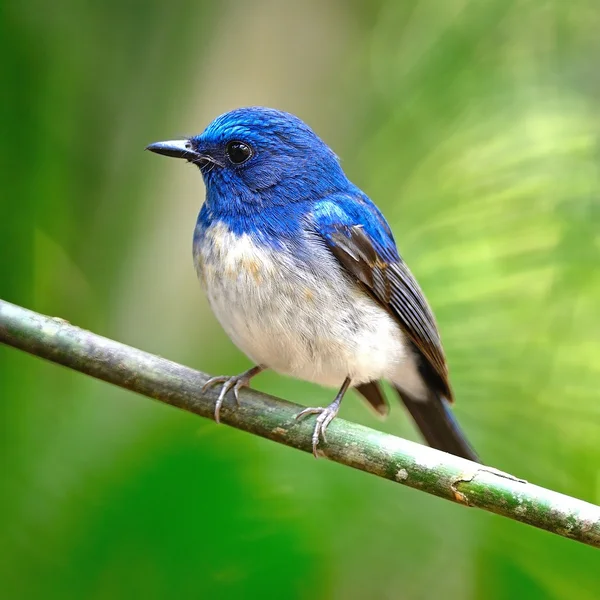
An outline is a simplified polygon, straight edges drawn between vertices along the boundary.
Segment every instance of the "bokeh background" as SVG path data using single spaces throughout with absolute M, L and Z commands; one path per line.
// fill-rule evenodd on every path
M 410 264 L 436 311 L 449 359 L 459 419 L 485 461 L 546 487 L 600 503 L 600 196 L 599 148 L 600 106 L 600 11 L 596 0 L 427 0 L 214 2 L 190 0 L 4 2 L 0 26 L 2 113 L 0 220 L 0 297 L 211 373 L 236 373 L 250 364 L 226 338 L 210 312 L 194 275 L 190 240 L 204 190 L 195 168 L 142 151 L 148 142 L 199 132 L 218 114 L 241 105 L 264 104 L 294 112 L 308 122 L 338 153 L 349 176 L 382 207 Z M 600 594 L 599 551 L 486 513 L 473 511 L 194 417 L 9 349 L 0 347 L 0 588 L 7 599 L 324 598 L 597 599 Z M 332 392 L 267 373 L 255 380 L 257 388 L 309 405 L 326 403 Z M 390 420 L 379 423 L 357 398 L 349 397 L 342 409 L 343 417 L 417 440 L 403 410 L 394 403 Z

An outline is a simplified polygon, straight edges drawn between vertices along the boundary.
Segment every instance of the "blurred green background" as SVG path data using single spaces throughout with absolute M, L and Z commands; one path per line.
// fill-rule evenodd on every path
M 600 11 L 596 0 L 458 0 L 251 2 L 75 1 L 7 1 L 0 20 L 3 179 L 0 200 L 0 297 L 212 373 L 236 373 L 250 364 L 227 339 L 208 309 L 191 264 L 191 235 L 204 190 L 196 169 L 143 152 L 146 143 L 201 131 L 216 115 L 241 105 L 262 104 L 292 111 L 307 121 L 338 153 L 349 176 L 379 204 L 389 218 L 403 253 L 435 309 L 448 355 L 460 421 L 486 462 L 539 484 L 596 503 L 600 502 L 600 268 L 600 74 Z M 551 598 L 598 599 L 600 592 L 599 551 L 480 511 L 473 511 L 200 419 L 3 347 L 0 351 L 0 587 L 6 599 L 324 598 L 457 599 Z M 306 404 L 326 403 L 333 392 L 266 373 L 255 380 L 257 388 Z M 341 408 L 343 417 L 417 440 L 399 404 L 382 424 L 354 396 Z

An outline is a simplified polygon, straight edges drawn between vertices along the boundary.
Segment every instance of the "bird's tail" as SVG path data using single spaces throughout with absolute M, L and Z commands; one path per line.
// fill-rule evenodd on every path
M 427 443 L 432 447 L 475 462 L 481 461 L 467 440 L 453 414 L 447 401 L 443 398 L 432 393 L 427 400 L 417 400 L 398 388 L 396 388 L 407 409 Z

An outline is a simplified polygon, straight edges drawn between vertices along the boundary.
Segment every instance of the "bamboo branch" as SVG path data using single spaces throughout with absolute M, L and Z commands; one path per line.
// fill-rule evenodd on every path
M 600 507 L 531 484 L 499 471 L 387 434 L 336 418 L 331 425 L 321 454 L 332 460 L 467 506 L 476 507 L 600 548 Z M 78 328 L 61 319 L 48 317 L 0 300 L 0 342 L 212 420 L 216 395 L 213 390 L 201 395 L 200 390 L 209 376 L 181 365 Z M 235 428 L 311 453 L 312 420 L 295 421 L 299 406 L 252 390 L 242 390 L 240 407 L 227 400 L 221 412 L 221 421 Z

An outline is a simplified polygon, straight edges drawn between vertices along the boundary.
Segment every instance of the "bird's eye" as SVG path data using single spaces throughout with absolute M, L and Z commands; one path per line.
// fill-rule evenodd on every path
M 226 153 L 230 161 L 234 164 L 238 165 L 243 163 L 249 159 L 253 154 L 253 152 L 250 146 L 240 141 L 232 141 L 227 144 L 226 149 Z

